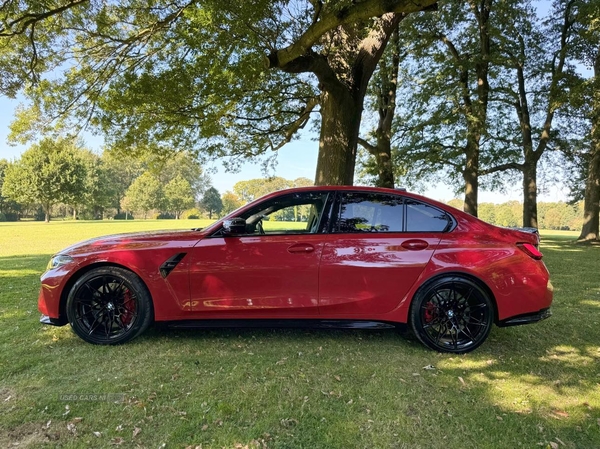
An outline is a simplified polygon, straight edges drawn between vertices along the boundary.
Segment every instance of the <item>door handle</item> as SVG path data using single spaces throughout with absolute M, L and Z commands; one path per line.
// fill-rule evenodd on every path
M 425 249 L 429 246 L 427 242 L 423 240 L 418 240 L 414 239 L 416 240 L 408 240 L 402 243 L 401 246 L 406 249 L 414 251 L 419 250 L 423 250 Z
M 309 253 L 313 251 L 314 251 L 314 246 L 313 246 L 309 244 L 295 244 L 289 247 L 288 248 L 288 252 L 293 253 Z

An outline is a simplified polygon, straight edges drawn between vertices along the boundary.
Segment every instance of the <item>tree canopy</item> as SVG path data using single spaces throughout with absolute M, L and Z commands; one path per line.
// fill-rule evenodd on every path
M 84 163 L 77 151 L 76 142 L 66 139 L 54 140 L 46 138 L 23 153 L 19 161 L 6 167 L 2 191 L 3 196 L 21 203 L 40 203 L 44 210 L 46 222 L 50 221 L 51 206 L 59 202 L 74 204 L 84 192 L 86 171 Z
M 218 0 L 141 4 L 136 0 L 115 3 L 70 0 L 45 3 L 31 2 L 8 2 L 0 15 L 1 58 L 0 68 L 7 76 L 3 92 L 11 96 L 19 82 L 29 82 L 27 92 L 40 114 L 22 110 L 20 132 L 27 132 L 28 117 L 43 117 L 50 122 L 70 114 L 81 124 L 101 127 L 110 144 L 141 147 L 152 150 L 157 142 L 168 147 L 192 149 L 208 157 L 234 156 L 246 158 L 269 153 L 290 141 L 298 130 L 306 125 L 314 111 L 319 110 L 321 119 L 320 153 L 317 170 L 317 183 L 352 183 L 357 140 L 364 95 L 371 75 L 395 25 L 408 13 L 421 10 L 435 4 L 435 0 L 375 0 L 327 2 L 316 1 L 256 0 L 249 2 L 222 2 Z M 23 70 L 11 70 L 17 57 Z

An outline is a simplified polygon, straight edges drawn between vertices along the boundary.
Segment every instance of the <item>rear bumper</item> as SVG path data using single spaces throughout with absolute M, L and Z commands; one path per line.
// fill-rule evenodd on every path
M 514 316 L 498 322 L 497 325 L 500 327 L 504 327 L 520 325 L 534 323 L 549 318 L 552 314 L 550 308 L 546 308 L 534 313 L 530 313 Z

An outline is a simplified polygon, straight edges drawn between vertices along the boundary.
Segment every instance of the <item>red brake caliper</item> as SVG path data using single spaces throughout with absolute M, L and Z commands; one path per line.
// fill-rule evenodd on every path
M 432 321 L 435 317 L 435 307 L 433 303 L 429 302 L 428 301 L 425 311 L 425 322 L 428 323 Z
M 130 323 L 133 317 L 135 310 L 135 302 L 131 298 L 131 294 L 128 288 L 124 293 L 123 298 L 125 311 L 121 316 L 122 323 L 126 326 Z

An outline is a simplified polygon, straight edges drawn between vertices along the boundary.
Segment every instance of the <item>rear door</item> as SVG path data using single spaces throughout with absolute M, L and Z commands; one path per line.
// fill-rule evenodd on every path
M 333 228 L 324 245 L 321 261 L 319 286 L 320 290 L 319 303 L 321 315 L 328 317 L 333 316 L 354 315 L 373 316 L 389 312 L 397 306 L 413 285 L 428 263 L 440 240 L 440 234 L 451 226 L 452 220 L 445 212 L 421 202 L 398 195 L 368 192 L 350 192 L 340 192 L 335 208 Z

